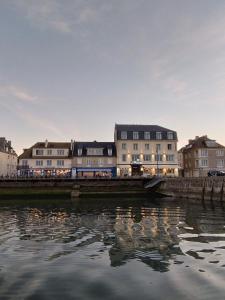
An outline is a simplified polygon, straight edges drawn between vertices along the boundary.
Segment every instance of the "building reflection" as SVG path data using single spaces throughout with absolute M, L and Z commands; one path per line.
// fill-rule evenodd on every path
M 215 210 L 205 210 L 201 207 L 192 206 L 182 207 L 174 205 L 172 206 L 162 202 L 158 205 L 152 207 L 148 206 L 121 207 L 113 208 L 99 208 L 91 207 L 87 210 L 73 205 L 66 207 L 47 207 L 43 206 L 39 207 L 8 208 L 0 209 L 0 245 L 8 242 L 5 238 L 7 234 L 9 239 L 11 234 L 16 234 L 21 241 L 28 240 L 32 242 L 32 249 L 38 251 L 40 247 L 35 248 L 36 242 L 53 242 L 60 246 L 60 250 L 56 253 L 51 254 L 51 259 L 66 255 L 73 253 L 97 242 L 104 246 L 104 251 L 107 251 L 111 262 L 111 266 L 115 267 L 120 266 L 133 259 L 141 261 L 156 271 L 165 272 L 169 270 L 171 264 L 176 263 L 177 260 L 182 260 L 182 255 L 189 255 L 196 259 L 200 256 L 197 250 L 193 250 L 195 242 L 201 242 L 206 243 L 210 241 L 225 240 L 225 236 L 212 236 L 204 235 L 204 233 L 224 233 L 225 220 L 224 213 L 221 209 Z M 182 249 L 182 241 L 190 242 L 190 244 L 186 243 L 186 249 Z M 99 250 L 99 257 L 101 253 Z

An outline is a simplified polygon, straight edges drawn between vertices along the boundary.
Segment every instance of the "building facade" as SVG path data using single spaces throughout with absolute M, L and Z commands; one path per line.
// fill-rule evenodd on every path
M 73 140 L 71 143 L 63 142 L 50 142 L 49 143 L 47 139 L 45 142 L 39 142 L 34 145 L 28 149 L 24 149 L 24 152 L 19 156 L 18 165 L 18 176 L 39 177 L 47 177 L 51 176 L 62 177 L 69 177 L 71 174 L 71 156 L 73 144 Z
M 221 145 L 214 140 L 210 139 L 206 135 L 200 137 L 196 136 L 194 140 L 189 140 L 189 143 L 178 152 L 182 155 L 183 159 L 183 173 L 185 177 L 198 177 L 207 176 L 207 173 L 211 170 L 216 170 L 225 171 L 225 147 Z
M 116 150 L 114 142 L 99 142 L 95 141 L 93 142 L 74 142 L 72 164 L 72 177 L 112 177 L 116 176 Z
M 117 176 L 135 176 L 135 175 L 152 176 L 157 175 L 178 176 L 178 165 L 177 142 L 177 134 L 175 131 L 155 125 L 133 125 L 115 124 L 114 138 L 117 151 Z
M 17 175 L 17 155 L 12 147 L 11 142 L 12 141 L 7 141 L 5 137 L 0 137 L 0 177 L 13 177 Z

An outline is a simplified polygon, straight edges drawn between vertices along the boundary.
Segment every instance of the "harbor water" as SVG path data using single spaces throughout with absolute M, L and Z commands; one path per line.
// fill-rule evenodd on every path
M 161 199 L 111 199 L 81 199 L 76 202 L 64 200 L 33 199 L 21 200 L 14 199 L 0 202 L 0 299 L 108 299 L 225 299 L 225 211 L 223 205 L 203 204 L 191 203 L 185 200 Z

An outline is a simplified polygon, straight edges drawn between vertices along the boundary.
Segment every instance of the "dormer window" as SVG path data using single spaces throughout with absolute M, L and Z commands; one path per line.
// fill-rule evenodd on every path
M 92 156 L 102 156 L 103 154 L 103 148 L 87 148 L 87 155 Z
M 150 132 L 144 132 L 144 139 L 146 140 L 150 140 Z
M 62 149 L 58 150 L 57 151 L 57 155 L 64 155 L 64 150 L 60 150 Z
M 121 139 L 126 140 L 127 138 L 127 132 L 125 131 L 121 131 Z
M 78 148 L 78 156 L 82 156 L 82 148 Z
M 133 132 L 133 138 L 134 140 L 138 140 L 139 138 L 139 133 L 137 132 Z
M 173 132 L 167 132 L 167 137 L 169 140 L 173 140 Z
M 112 148 L 108 148 L 108 156 L 112 156 Z
M 156 132 L 156 138 L 157 140 L 161 140 L 162 138 L 162 133 L 160 132 Z
M 38 150 L 40 149 L 36 150 L 36 155 L 43 155 L 43 150 Z

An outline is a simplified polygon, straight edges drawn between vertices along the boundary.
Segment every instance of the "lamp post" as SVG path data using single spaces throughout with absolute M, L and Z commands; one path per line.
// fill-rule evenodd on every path
M 156 145 L 156 155 L 157 169 L 157 176 L 159 176 L 159 150 L 158 152 L 159 148 L 158 150 L 158 145 Z

